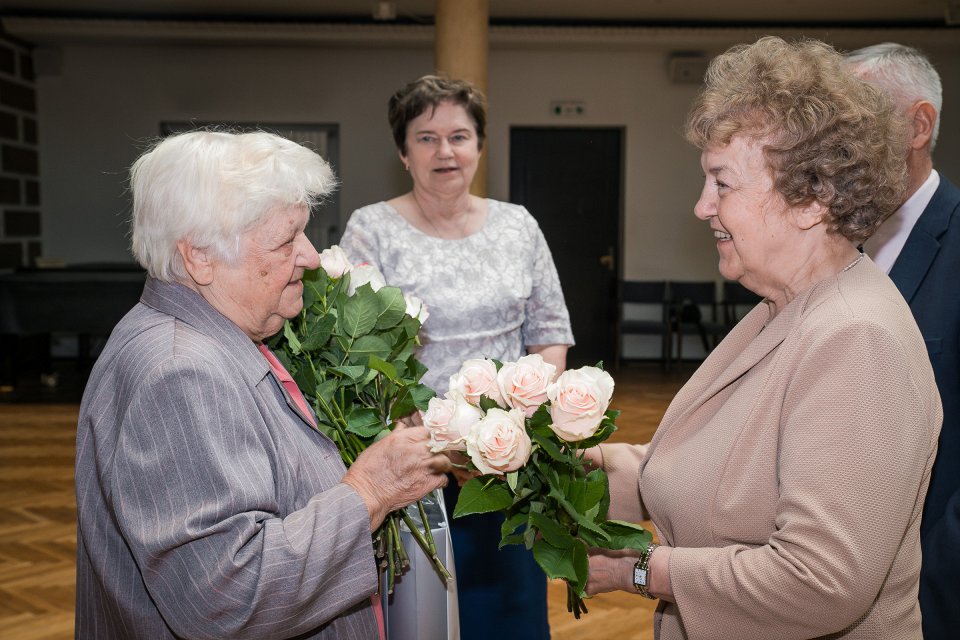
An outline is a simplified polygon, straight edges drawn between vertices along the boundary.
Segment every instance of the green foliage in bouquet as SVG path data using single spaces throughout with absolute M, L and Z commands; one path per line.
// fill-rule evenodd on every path
M 522 544 L 533 553 L 534 558 L 549 578 L 562 579 L 567 582 L 567 606 L 576 618 L 587 611 L 583 601 L 589 572 L 588 548 L 645 550 L 652 540 L 650 532 L 638 525 L 606 518 L 610 500 L 607 475 L 602 469 L 588 470 L 581 452 L 606 440 L 616 429 L 614 421 L 620 411 L 607 410 L 597 430 L 591 437 L 572 443 L 560 439 L 550 427 L 549 403 L 543 403 L 526 422 L 526 430 L 532 441 L 531 455 L 524 466 L 505 475 L 486 475 L 473 478 L 464 484 L 454 511 L 455 518 L 477 513 L 500 512 L 506 517 L 502 526 L 500 547 L 511 544 Z M 479 404 L 484 411 L 499 405 L 483 396 Z
M 407 304 L 399 288 L 385 286 L 376 291 L 368 284 L 360 285 L 353 294 L 349 294 L 350 272 L 333 279 L 320 267 L 304 275 L 303 309 L 299 316 L 286 322 L 282 331 L 269 340 L 268 344 L 285 367 L 317 414 L 318 428 L 337 445 L 345 465 L 349 467 L 366 448 L 389 433 L 394 421 L 426 406 L 434 392 L 419 382 L 426 369 L 414 356 L 421 322 L 406 313 Z M 400 539 L 400 521 L 407 526 L 443 579 L 450 580 L 450 575 L 439 560 L 429 526 L 421 532 L 405 509 L 390 514 L 372 537 L 380 568 L 388 575 L 388 591 L 392 592 L 394 578 L 410 564 Z M 422 523 L 427 522 L 422 504 L 417 502 Z

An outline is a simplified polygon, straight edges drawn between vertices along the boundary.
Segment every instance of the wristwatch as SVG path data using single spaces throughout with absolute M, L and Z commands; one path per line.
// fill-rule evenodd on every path
M 655 599 L 654 595 L 650 594 L 647 588 L 649 583 L 649 560 L 653 552 L 659 545 L 651 543 L 641 554 L 634 566 L 634 575 L 633 579 L 634 585 L 638 593 L 643 596 L 650 599 Z

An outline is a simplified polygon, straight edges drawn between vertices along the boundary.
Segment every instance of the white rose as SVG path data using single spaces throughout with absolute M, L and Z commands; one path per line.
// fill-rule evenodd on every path
M 556 372 L 556 366 L 546 362 L 539 354 L 531 354 L 522 357 L 515 362 L 504 363 L 497 376 L 498 384 L 502 397 L 510 407 L 522 409 L 527 417 L 532 416 L 541 404 L 547 400 L 546 387 L 551 383 Z
M 614 382 L 609 373 L 595 367 L 584 367 L 579 369 L 565 371 L 547 388 L 547 394 L 550 401 L 551 427 L 558 437 L 568 442 L 576 442 L 592 436 L 597 430 L 609 405 L 614 389 Z
M 472 428 L 466 440 L 468 454 L 474 464 L 482 474 L 504 474 L 518 469 L 526 463 L 531 453 L 532 445 L 530 438 L 526 431 L 524 413 L 518 409 L 506 410 L 491 408 L 485 417 Z
M 431 451 L 436 452 L 448 450 L 465 451 L 466 447 L 465 439 L 473 426 L 480 422 L 483 417 L 482 411 L 478 408 L 469 404 L 464 400 L 450 397 L 444 398 L 435 397 L 430 399 L 427 410 L 421 414 L 424 426 L 429 430 Z
M 481 395 L 485 395 L 492 400 L 503 406 L 504 402 L 497 381 L 497 370 L 493 361 L 485 359 L 471 359 L 464 362 L 459 371 L 449 378 L 449 389 L 451 394 L 459 394 L 472 404 L 478 404 Z
M 351 270 L 350 281 L 347 294 L 353 296 L 357 289 L 364 284 L 370 284 L 373 291 L 377 291 L 386 285 L 384 277 L 376 267 L 367 263 L 363 263 L 356 266 Z
M 320 261 L 320 265 L 330 278 L 340 278 L 345 273 L 349 272 L 353 268 L 345 252 L 337 245 L 333 245 L 319 254 Z
M 420 321 L 421 325 L 426 321 L 429 316 L 429 313 L 426 306 L 421 299 L 414 295 L 410 294 L 404 294 L 404 298 L 406 303 L 406 314 Z

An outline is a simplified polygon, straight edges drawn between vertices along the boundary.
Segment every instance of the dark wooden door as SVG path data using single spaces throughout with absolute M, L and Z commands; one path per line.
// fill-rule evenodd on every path
M 616 284 L 621 267 L 619 254 L 622 216 L 623 132 L 621 128 L 570 128 L 512 127 L 510 134 L 510 201 L 527 207 L 537 220 L 548 242 L 558 270 L 571 318 L 576 345 L 568 354 L 568 366 L 573 367 L 604 361 L 606 368 L 612 368 L 615 362 L 617 309 Z

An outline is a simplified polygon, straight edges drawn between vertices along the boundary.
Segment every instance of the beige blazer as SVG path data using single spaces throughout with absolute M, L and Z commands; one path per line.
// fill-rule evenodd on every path
M 649 448 L 612 444 L 601 446 L 612 492 L 611 517 L 638 521 L 648 512 L 663 543 L 674 548 L 669 569 L 677 604 L 661 602 L 654 624 L 658 639 L 771 639 L 846 638 L 921 639 L 917 594 L 920 565 L 919 523 L 942 419 L 941 404 L 922 337 L 903 298 L 886 275 L 865 257 L 855 268 L 821 282 L 799 295 L 771 321 L 765 303 L 753 310 L 712 353 L 673 400 Z

